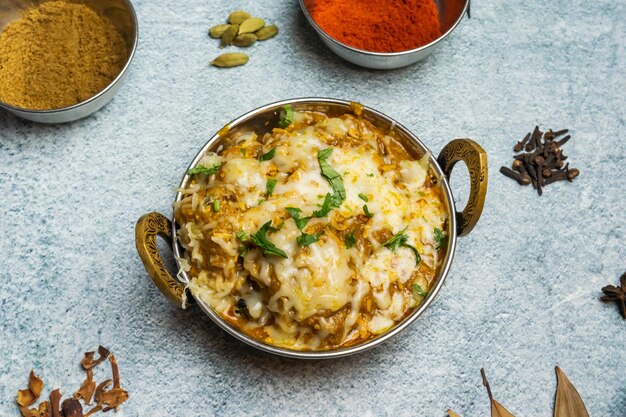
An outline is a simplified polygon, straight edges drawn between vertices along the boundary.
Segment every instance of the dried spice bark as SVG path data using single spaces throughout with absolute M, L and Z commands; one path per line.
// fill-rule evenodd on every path
M 23 417 L 88 417 L 100 411 L 106 412 L 112 410 L 117 411 L 120 405 L 129 399 L 128 392 L 121 388 L 120 374 L 116 357 L 107 349 L 100 345 L 98 349 L 99 358 L 94 359 L 95 352 L 86 352 L 80 363 L 86 372 L 86 377 L 79 390 L 75 392 L 73 396 L 62 401 L 62 396 L 60 390 L 56 389 L 51 392 L 48 401 L 44 401 L 36 408 L 28 408 L 38 400 L 43 388 L 43 381 L 31 371 L 29 379 L 29 385 L 27 389 L 19 390 L 16 400 L 20 407 L 20 411 Z M 111 365 L 112 379 L 107 379 L 96 386 L 94 379 L 93 369 L 108 359 Z M 97 403 L 91 410 L 84 414 L 81 399 L 86 405 L 90 405 L 93 397 Z M 112 384 L 112 389 L 107 388 Z

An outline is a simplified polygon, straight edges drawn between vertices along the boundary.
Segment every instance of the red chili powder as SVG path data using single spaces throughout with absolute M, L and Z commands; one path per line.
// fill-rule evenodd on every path
M 329 35 L 340 42 L 359 49 L 375 52 L 399 52 L 417 48 L 433 41 L 441 35 L 438 10 L 434 0 L 312 0 L 311 14 L 316 23 Z

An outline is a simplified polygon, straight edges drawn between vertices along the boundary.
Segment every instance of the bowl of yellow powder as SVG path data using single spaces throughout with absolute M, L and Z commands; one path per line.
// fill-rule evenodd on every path
M 20 117 L 42 123 L 62 123 L 81 119 L 100 109 L 110 101 L 120 88 L 137 46 L 137 18 L 130 0 L 39 0 L 26 2 L 22 0 L 0 0 L 0 107 Z

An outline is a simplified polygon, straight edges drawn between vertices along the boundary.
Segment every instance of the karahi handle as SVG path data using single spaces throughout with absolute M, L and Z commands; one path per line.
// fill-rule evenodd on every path
M 448 143 L 442 150 L 437 159 L 439 165 L 446 176 L 449 180 L 452 170 L 457 162 L 462 161 L 465 163 L 469 172 L 471 189 L 467 204 L 463 211 L 455 213 L 457 222 L 457 230 L 458 236 L 465 236 L 472 230 L 480 218 L 484 205 L 486 197 L 488 181 L 488 163 L 486 151 L 477 143 L 470 139 L 455 139 Z
M 156 244 L 156 238 L 161 236 L 172 248 L 172 224 L 170 220 L 162 214 L 156 212 L 152 212 L 141 216 L 136 225 L 136 247 L 140 257 L 148 274 L 161 292 L 171 301 L 179 306 L 183 305 L 185 287 L 171 275 L 164 265 Z

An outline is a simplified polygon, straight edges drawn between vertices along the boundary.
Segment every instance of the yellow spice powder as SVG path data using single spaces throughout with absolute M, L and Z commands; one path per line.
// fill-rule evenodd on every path
M 93 96 L 103 89 L 119 74 L 127 59 L 126 48 L 123 38 L 110 21 L 85 5 L 63 1 L 50 1 L 25 11 L 22 16 L 8 25 L 0 35 L 0 101 L 21 108 L 37 110 L 55 109 L 79 103 Z

